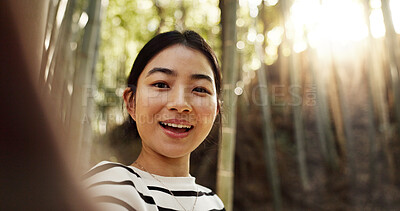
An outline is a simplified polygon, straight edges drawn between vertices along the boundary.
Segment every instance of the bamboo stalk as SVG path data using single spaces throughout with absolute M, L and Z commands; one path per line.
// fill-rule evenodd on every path
M 79 52 L 80 58 L 78 62 L 79 66 L 75 71 L 74 76 L 73 92 L 71 101 L 70 119 L 69 141 L 76 142 L 76 167 L 82 168 L 86 168 L 89 163 L 90 150 L 91 146 L 91 124 L 93 104 L 93 99 L 89 98 L 90 90 L 93 86 L 94 65 L 96 45 L 99 31 L 98 31 L 101 6 L 101 1 L 91 0 L 88 7 L 87 12 L 89 19 L 84 31 L 82 46 Z
M 217 193 L 221 198 L 225 205 L 227 211 L 233 210 L 234 170 L 234 157 L 236 133 L 236 112 L 237 108 L 236 101 L 237 96 L 234 93 L 234 86 L 236 83 L 238 75 L 238 69 L 236 65 L 236 0 L 226 0 L 220 2 L 221 11 L 223 53 L 222 56 L 222 69 L 224 78 L 223 107 L 222 130 L 222 138 L 219 146 L 218 161 L 217 184 Z
M 49 42 L 48 46 L 49 45 L 47 49 L 43 46 L 44 48 L 42 54 L 41 66 L 38 79 L 41 90 L 41 92 L 44 92 L 47 78 L 45 78 L 45 72 L 49 55 L 49 49 L 51 45 L 54 45 L 54 41 L 53 41 L 55 36 L 52 36 L 51 35 L 52 35 L 55 29 L 54 24 L 55 26 L 56 18 L 56 13 L 59 3 L 59 1 L 55 6 L 53 1 L 49 1 L 47 20 L 45 34 L 45 39 L 48 39 L 47 35 L 52 37 L 50 38 L 52 39 L 47 42 Z
M 262 130 L 263 135 L 264 149 L 264 157 L 267 169 L 268 169 L 269 182 L 271 186 L 273 197 L 274 210 L 278 211 L 282 209 L 282 200 L 281 195 L 280 182 L 275 151 L 276 150 L 275 143 L 274 133 L 272 125 L 271 109 L 269 100 L 268 85 L 266 78 L 266 68 L 263 62 L 258 71 L 258 82 L 260 90 L 260 95 L 262 106 L 263 124 L 264 130 Z M 260 45 L 256 44 L 255 48 L 259 59 L 263 59 L 264 57 L 263 51 Z
M 386 31 L 386 46 L 388 53 L 389 72 L 393 94 L 395 115 L 396 115 L 396 126 L 397 132 L 400 132 L 400 94 L 399 71 L 399 66 L 397 63 L 397 59 L 399 58 L 398 47 L 399 46 L 391 17 L 391 12 L 389 6 L 389 0 L 382 0 L 382 9 Z M 389 171 L 390 178 L 393 182 L 396 178 L 395 171 L 395 165 L 393 157 L 393 153 L 391 152 L 389 140 L 388 138 L 384 143 L 384 147 L 386 152 L 387 160 L 389 167 Z
M 280 184 L 279 173 L 277 166 L 277 161 L 275 151 L 276 150 L 272 116 L 271 113 L 271 104 L 269 95 L 267 77 L 265 73 L 267 71 L 267 67 L 263 61 L 265 57 L 264 50 L 266 46 L 266 42 L 255 42 L 255 52 L 262 65 L 257 71 L 258 77 L 258 84 L 260 91 L 260 96 L 262 109 L 262 117 L 263 128 L 262 132 L 263 136 L 264 158 L 266 167 L 268 171 L 268 178 L 271 188 L 273 198 L 273 202 L 274 210 L 282 210 L 282 201 Z M 267 34 L 268 22 L 266 18 L 266 12 L 265 7 L 262 3 L 260 13 L 261 18 L 254 18 L 254 28 L 258 29 L 257 28 L 259 19 L 261 19 L 263 25 L 262 34 Z
M 371 34 L 371 26 L 369 20 L 370 9 L 369 4 L 369 0 L 364 0 L 365 15 L 365 19 L 367 23 L 369 33 L 368 34 L 368 49 L 365 50 L 366 54 L 366 63 L 368 83 L 367 83 L 369 95 L 368 101 L 368 118 L 369 143 L 370 147 L 369 152 L 370 156 L 369 160 L 369 173 L 370 177 L 369 182 L 371 198 L 372 198 L 372 193 L 377 183 L 377 166 L 378 152 L 380 144 L 377 138 L 375 120 L 375 109 L 379 120 L 378 124 L 380 123 L 383 135 L 383 143 L 387 143 L 389 139 L 389 119 L 386 106 L 387 104 L 386 98 L 384 96 L 384 82 L 382 74 L 382 69 L 378 64 L 377 54 L 376 43 Z
M 49 91 L 48 81 L 49 77 L 50 67 L 54 59 L 54 55 L 56 48 L 58 44 L 59 34 L 60 29 L 57 26 L 57 12 L 59 12 L 60 2 L 59 0 L 56 5 L 49 4 L 49 11 L 46 28 L 45 35 L 45 40 L 48 39 L 48 47 L 44 49 L 42 54 L 41 69 L 39 75 L 39 83 L 41 86 L 41 92 L 44 94 L 49 94 L 50 90 Z M 68 6 L 72 2 L 68 2 Z M 46 46 L 46 40 L 45 41 Z
M 297 157 L 299 166 L 299 170 L 301 182 L 304 190 L 309 190 L 310 186 L 308 176 L 306 160 L 306 153 L 304 140 L 305 140 L 304 134 L 304 130 L 302 112 L 302 102 L 294 102 L 297 97 L 302 96 L 300 83 L 298 63 L 297 54 L 292 52 L 289 58 L 290 63 L 289 67 L 290 79 L 291 84 L 290 88 L 294 88 L 293 90 L 291 89 L 292 98 L 293 102 L 291 103 L 293 115 L 294 122 L 295 138 L 297 149 Z
M 368 52 L 367 57 L 367 62 L 368 73 L 370 77 L 371 93 L 373 99 L 374 107 L 376 108 L 380 123 L 380 127 L 384 133 L 385 139 L 389 138 L 390 134 L 389 130 L 389 117 L 388 110 L 387 106 L 388 104 L 387 100 L 384 95 L 385 95 L 386 86 L 384 76 L 384 70 L 380 64 L 382 59 L 379 52 L 380 51 L 377 47 L 377 43 L 375 39 L 371 35 L 371 26 L 369 20 L 370 9 L 369 4 L 369 0 L 364 0 L 365 15 L 365 19 L 368 24 L 367 25 L 369 33 L 368 34 L 368 49 L 364 52 Z
M 318 73 L 317 69 L 321 69 L 317 67 L 315 63 L 319 61 L 311 60 L 310 68 L 316 87 L 316 120 L 317 127 L 318 133 L 318 138 L 320 142 L 321 146 L 321 151 L 323 156 L 326 163 L 329 168 L 334 169 L 338 167 L 337 153 L 332 132 L 330 125 L 331 120 L 328 106 L 327 102 L 326 87 L 324 86 L 326 83 L 323 77 Z M 309 58 L 314 58 L 316 54 L 314 49 L 309 49 Z
M 335 127 L 336 131 L 335 129 L 336 137 L 338 142 L 339 148 L 341 154 L 346 155 L 347 153 L 346 146 L 345 148 L 346 143 L 344 131 L 344 123 L 341 107 L 339 101 L 337 86 L 336 81 L 336 77 L 332 76 L 333 80 L 329 85 L 329 98 L 330 106 L 332 110 L 332 115 Z
M 368 81 L 367 85 L 368 93 L 368 128 L 369 150 L 369 169 L 370 181 L 369 179 L 370 187 L 370 192 L 374 191 L 374 188 L 376 184 L 376 170 L 377 150 L 377 145 L 378 143 L 376 139 L 377 135 L 376 134 L 376 130 L 374 116 L 375 116 L 373 100 L 373 84 L 372 76 L 371 72 L 372 72 L 373 65 L 368 65 L 367 68 L 367 77 Z M 373 59 L 370 52 L 368 60 L 370 64 Z
M 72 61 L 73 54 L 70 47 L 72 27 L 71 28 L 73 12 L 75 8 L 76 0 L 70 0 L 67 5 L 66 11 L 62 22 L 60 27 L 60 31 L 58 40 L 55 52 L 54 59 L 51 64 L 51 68 L 54 68 L 54 76 L 51 82 L 49 81 L 51 84 L 52 90 L 51 90 L 53 98 L 56 100 L 56 106 L 61 109 L 58 111 L 62 111 L 64 93 L 67 89 L 68 79 L 67 75 L 70 67 L 73 63 Z
M 356 184 L 356 174 L 354 154 L 354 145 L 353 140 L 354 142 L 353 134 L 351 129 L 351 125 L 352 125 L 348 111 L 347 106 L 346 100 L 343 91 L 343 86 L 340 77 L 338 73 L 338 69 L 334 59 L 332 59 L 332 72 L 333 76 L 332 77 L 333 95 L 336 99 L 335 105 L 337 113 L 335 115 L 339 121 L 337 127 L 341 128 L 343 135 L 343 142 L 345 149 L 347 161 L 348 173 L 349 171 L 350 184 Z

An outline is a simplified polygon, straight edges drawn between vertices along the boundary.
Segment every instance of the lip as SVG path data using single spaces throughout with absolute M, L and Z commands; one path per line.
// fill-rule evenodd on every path
M 181 124 L 183 125 L 194 126 L 191 124 L 187 121 L 183 119 L 167 119 L 169 120 L 160 121 L 166 123 Z
M 192 126 L 192 127 L 189 131 L 180 133 L 177 133 L 169 130 L 165 128 L 160 125 L 159 125 L 165 134 L 170 137 L 175 139 L 179 139 L 187 137 L 192 129 L 193 129 L 193 125 L 189 123 L 189 122 L 185 120 L 173 119 L 168 119 L 170 120 L 160 121 L 165 123 L 180 124 L 185 125 Z

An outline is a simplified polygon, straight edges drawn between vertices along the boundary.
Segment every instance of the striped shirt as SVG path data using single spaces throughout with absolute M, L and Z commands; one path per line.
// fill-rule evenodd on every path
M 187 177 L 165 177 L 156 175 L 152 175 L 135 167 L 106 161 L 103 161 L 96 165 L 83 176 L 85 186 L 88 188 L 89 193 L 95 202 L 96 207 L 100 210 L 108 210 L 117 211 L 121 210 L 153 211 L 158 210 L 163 211 L 188 210 L 192 210 L 194 203 L 195 205 L 193 210 L 200 211 L 211 211 L 225 210 L 223 203 L 217 195 L 209 189 L 195 183 L 195 178 L 191 176 Z

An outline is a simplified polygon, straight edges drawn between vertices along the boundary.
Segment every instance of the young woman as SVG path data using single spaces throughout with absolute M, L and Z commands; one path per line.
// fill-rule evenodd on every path
M 222 202 L 216 194 L 209 189 L 195 183 L 195 178 L 189 174 L 190 155 L 204 140 L 208 135 L 220 110 L 219 98 L 221 87 L 221 75 L 218 63 L 215 55 L 210 47 L 199 34 L 192 31 L 179 32 L 173 31 L 160 34 L 149 41 L 139 53 L 134 63 L 128 79 L 128 87 L 124 92 L 123 96 L 132 124 L 132 129 L 137 130 L 142 141 L 142 150 L 136 161 L 129 166 L 103 161 L 91 169 L 85 176 L 86 182 L 100 209 L 106 210 L 225 210 Z

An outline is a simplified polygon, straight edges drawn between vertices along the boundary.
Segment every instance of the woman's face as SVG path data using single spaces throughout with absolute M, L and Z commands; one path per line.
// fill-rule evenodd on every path
M 218 111 L 217 106 L 217 98 L 213 72 L 211 67 L 206 57 L 198 51 L 181 45 L 174 45 L 165 49 L 155 56 L 145 67 L 138 80 L 133 109 L 128 111 L 132 117 L 136 122 L 138 130 L 142 140 L 143 150 L 171 158 L 177 158 L 188 155 L 204 140 L 209 133 L 212 127 Z

